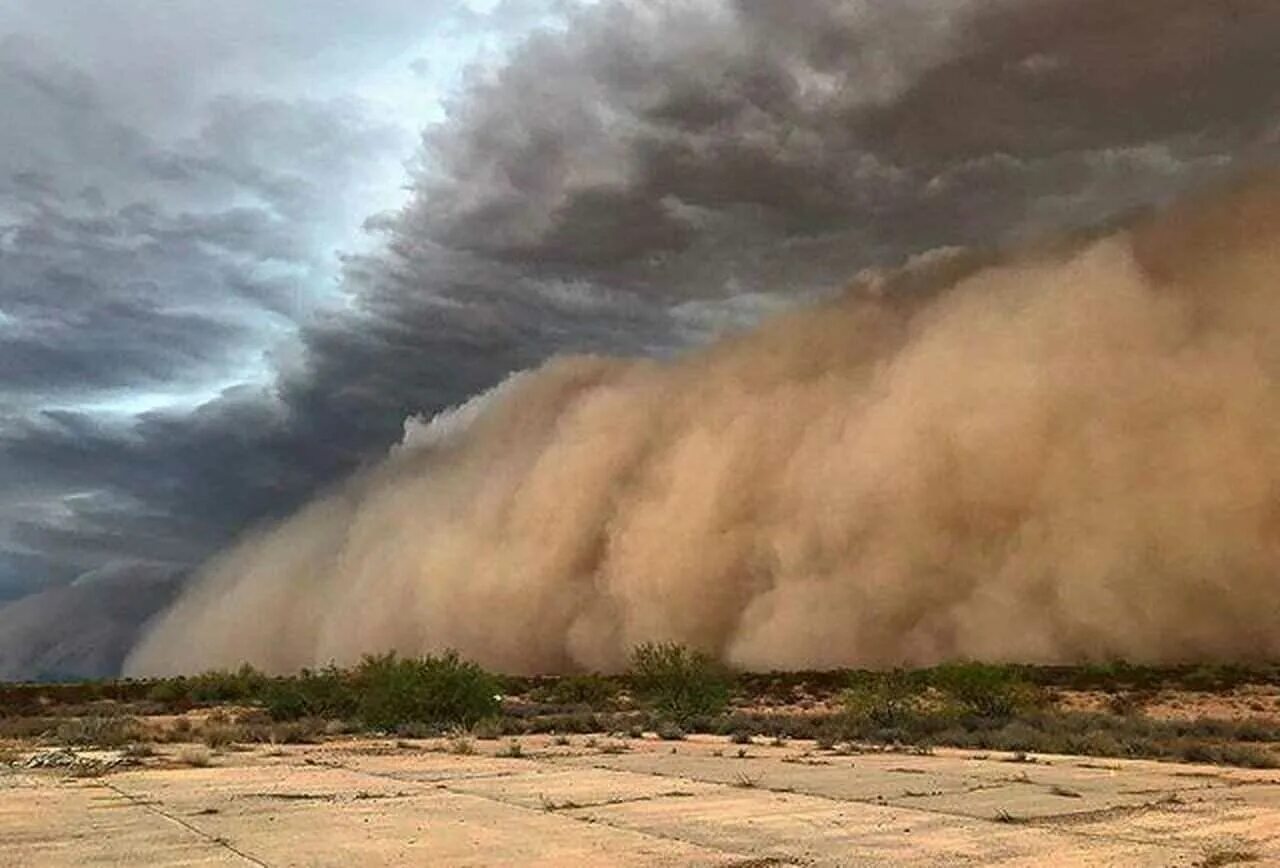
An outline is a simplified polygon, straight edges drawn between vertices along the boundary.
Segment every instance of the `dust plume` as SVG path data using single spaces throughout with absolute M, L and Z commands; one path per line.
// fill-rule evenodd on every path
M 559 358 L 428 424 L 415 425 L 386 462 L 217 558 L 136 648 L 125 668 L 133 674 L 187 671 L 248 661 L 276 671 L 390 649 L 415 653 L 453 647 L 489 666 L 511 672 L 618 669 L 632 644 L 651 639 L 682 640 L 748 668 L 924 664 L 955 658 L 1067 662 L 1116 656 L 1143 661 L 1280 656 L 1280 182 L 1266 176 L 1103 237 L 1039 247 L 985 263 L 960 251 L 921 256 L 893 274 L 864 275 L 841 297 L 669 362 L 585 357 Z

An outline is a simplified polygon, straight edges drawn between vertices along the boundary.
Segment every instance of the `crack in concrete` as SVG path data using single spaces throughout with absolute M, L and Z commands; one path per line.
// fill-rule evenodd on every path
M 381 772 L 355 767 L 334 759 L 306 759 L 306 763 L 373 778 L 396 781 L 413 789 L 443 790 L 455 796 L 476 798 L 531 813 L 558 813 L 575 822 L 598 824 L 630 834 L 692 846 L 734 859 L 731 866 L 802 865 L 812 861 L 801 854 L 788 853 L 783 857 L 756 858 L 732 849 L 664 831 L 639 828 L 594 812 L 629 803 L 650 802 L 693 795 L 679 789 L 649 795 L 600 800 L 581 804 L 568 801 L 558 805 L 546 798 L 540 808 L 498 796 L 459 789 L 473 782 L 534 775 L 539 771 L 563 772 L 584 766 L 564 762 L 565 756 L 523 757 L 528 769 L 456 774 L 430 780 L 420 780 L 393 772 Z M 1178 796 L 1225 790 L 1238 786 L 1275 784 L 1276 780 L 1245 781 L 1221 778 L 1217 782 L 1155 791 L 1169 796 L 1137 805 L 1114 805 L 1096 810 L 1027 817 L 1018 824 L 1096 842 L 1150 846 L 1154 844 L 1190 854 L 1199 853 L 1199 848 L 1192 843 L 1155 840 L 1150 836 L 1094 831 L 1073 826 L 1156 811 L 1173 811 L 1182 806 Z M 816 792 L 766 786 L 760 786 L 761 793 L 794 794 L 840 805 L 854 805 L 981 822 L 999 822 L 994 818 L 964 812 L 902 804 L 903 799 L 933 794 L 910 791 L 887 803 L 883 797 L 843 798 Z M 268 864 L 157 806 L 164 803 L 138 797 L 102 780 L 94 783 L 182 827 L 196 835 L 226 849 L 247 862 L 264 867 Z M 665 781 L 705 784 L 728 790 L 734 784 L 693 774 L 676 774 L 644 769 L 619 768 L 606 760 L 584 765 L 624 776 L 659 778 Z M 998 783 L 971 779 L 965 793 L 1017 783 L 1043 783 L 1027 779 Z M 278 794 L 261 793 L 248 795 L 266 798 L 330 799 L 322 794 Z M 888 771 L 921 774 L 923 769 L 894 768 Z M 1192 779 L 1211 775 L 1174 772 L 1176 776 Z M 413 797 L 413 791 L 385 797 Z
M 1167 798 L 1137 806 L 1119 806 L 1094 812 L 1071 813 L 1018 820 L 1019 825 L 1047 830 L 1094 841 L 1152 846 L 1152 839 L 1086 831 L 1069 827 L 1073 816 L 1089 817 L 1087 821 L 1098 819 L 1090 815 L 1112 811 L 1137 813 L 1149 810 L 1177 807 L 1181 804 L 1175 800 L 1179 791 L 1173 790 Z M 865 798 L 841 798 L 814 792 L 798 791 L 793 788 L 784 792 L 840 804 L 856 804 L 887 810 L 898 810 L 1000 824 L 1002 820 L 956 811 L 946 811 L 888 802 L 881 796 Z M 620 769 L 604 764 L 592 764 L 593 768 L 629 774 L 638 774 L 673 780 L 684 780 L 730 788 L 734 786 L 717 780 L 693 776 L 669 775 L 656 771 Z M 1191 854 L 1200 853 L 1199 849 L 1191 845 L 1161 841 L 1161 846 Z M 1002 783 L 989 786 L 974 786 L 969 792 L 1008 785 Z M 783 793 L 784 791 L 761 785 L 760 792 Z M 565 767 L 553 761 L 554 766 Z M 1188 788 L 1193 791 L 1201 788 Z
M 211 844 L 222 847 L 245 861 L 263 868 L 272 868 L 266 862 L 239 849 L 224 838 L 210 834 L 182 818 L 159 807 L 162 802 L 143 799 L 132 794 L 109 782 L 99 781 L 95 785 L 110 790 L 133 804 L 176 824 Z
M 509 771 L 490 774 L 461 776 L 429 782 L 414 781 L 389 774 L 354 768 L 338 762 L 322 764 L 357 774 L 409 783 L 414 783 L 445 791 L 457 796 L 478 798 L 518 810 L 534 813 L 551 813 L 573 821 L 588 824 L 598 824 L 645 837 L 695 846 L 704 850 L 715 851 L 736 859 L 725 867 L 738 866 L 745 868 L 761 865 L 802 865 L 807 863 L 784 860 L 770 859 L 762 862 L 751 855 L 670 835 L 632 828 L 574 814 L 572 809 L 549 811 L 541 807 L 535 808 L 489 795 L 450 788 L 449 783 L 461 784 L 472 781 L 509 777 L 524 773 Z M 530 757 L 527 761 L 533 767 L 562 770 L 563 766 Z M 688 797 L 682 793 L 657 794 L 666 798 Z M 576 810 L 589 810 L 598 806 L 582 806 Z M 651 796 L 638 801 L 650 800 L 657 797 Z
M 557 805 L 553 800 L 546 798 L 544 794 L 539 793 L 539 797 L 543 800 L 542 807 L 549 812 L 555 812 L 592 809 L 632 803 L 653 801 L 670 798 L 687 798 L 696 796 L 695 793 L 678 790 L 641 796 L 626 796 L 585 803 L 579 803 L 568 800 Z M 453 792 L 462 792 L 471 795 L 465 791 L 449 790 Z M 508 804 L 517 804 L 512 801 Z

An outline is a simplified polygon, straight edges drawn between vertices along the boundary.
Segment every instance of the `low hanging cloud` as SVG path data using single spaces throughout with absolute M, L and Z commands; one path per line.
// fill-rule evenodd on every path
M 517 673 L 619 668 L 633 643 L 678 639 L 750 668 L 933 663 L 957 657 L 1042 661 L 1270 658 L 1280 651 L 1280 609 L 1273 590 L 1280 559 L 1280 355 L 1280 179 L 1266 178 L 1220 199 L 1196 201 L 1166 215 L 1087 243 L 1028 251 L 985 267 L 956 251 L 920 258 L 895 275 L 867 278 L 838 299 L 670 362 L 569 356 L 508 382 L 478 402 L 414 430 L 387 462 L 215 560 L 129 658 L 130 673 L 181 672 L 248 661 L 279 672 L 390 648 L 411 654 L 454 647 L 490 666 Z

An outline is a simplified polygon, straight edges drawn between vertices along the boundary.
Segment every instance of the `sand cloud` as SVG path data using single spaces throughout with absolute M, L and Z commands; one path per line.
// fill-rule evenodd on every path
M 1242 658 L 1280 653 L 1275 577 L 1280 567 L 1280 301 L 1280 184 L 1266 177 L 1216 199 L 1201 199 L 1103 238 L 1027 249 L 990 264 L 958 251 L 917 258 L 895 273 L 865 276 L 839 298 L 669 362 L 585 357 L 557 358 L 409 441 L 381 465 L 215 560 L 134 652 L 126 668 L 133 673 L 181 671 L 248 661 L 279 671 L 391 648 L 414 653 L 453 647 L 495 668 L 524 672 L 619 667 L 631 644 L 650 639 L 682 640 L 753 668 L 926 663 L 957 657 L 1028 660 Z

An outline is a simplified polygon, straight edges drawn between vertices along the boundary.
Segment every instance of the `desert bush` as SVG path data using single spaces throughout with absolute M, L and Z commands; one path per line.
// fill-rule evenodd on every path
M 892 725 L 878 726 L 867 717 L 842 716 L 832 722 L 842 737 L 866 742 L 888 744 L 945 745 L 964 748 L 1029 753 L 1075 754 L 1092 756 L 1167 759 L 1261 768 L 1275 768 L 1280 759 L 1272 750 L 1258 743 L 1242 743 L 1241 734 L 1260 735 L 1256 730 L 1234 721 L 1159 721 L 1141 717 L 1119 717 L 1103 714 L 1036 709 L 1021 712 L 1010 718 L 982 717 L 971 713 L 951 714 L 925 708 L 878 718 L 893 720 Z
M 1017 754 L 1024 754 L 1030 752 L 1050 752 L 1049 741 L 1044 732 L 1023 721 L 1014 720 L 996 730 L 990 730 L 982 747 Z
M 660 739 L 668 741 L 675 741 L 684 740 L 686 736 L 685 730 L 681 728 L 678 724 L 672 721 L 664 721 L 656 728 L 656 733 Z
M 699 715 L 713 715 L 722 711 L 728 703 L 730 680 L 725 670 L 707 655 L 675 643 L 644 643 L 632 651 L 630 675 L 637 690 L 661 712 L 680 722 Z
M 594 713 L 579 713 L 575 714 L 560 714 L 540 715 L 523 720 L 506 717 L 498 719 L 491 728 L 495 729 L 497 736 L 519 732 L 526 732 L 531 734 L 565 732 L 581 734 L 604 731 L 610 728 L 602 717 Z
M 183 764 L 195 767 L 205 767 L 211 765 L 212 757 L 210 750 L 202 745 L 188 745 L 181 748 L 177 753 L 176 757 L 177 761 Z
M 123 751 L 123 755 L 127 758 L 132 759 L 141 759 L 151 757 L 155 755 L 155 747 L 149 743 L 143 742 L 136 742 L 127 745 Z
M 337 736 L 353 734 L 359 732 L 358 726 L 354 723 L 350 721 L 338 719 L 329 719 L 322 722 L 321 727 L 321 731 L 323 735 L 332 737 Z
M 1134 691 L 1120 691 L 1110 696 L 1107 701 L 1107 708 L 1110 713 L 1121 716 L 1130 716 L 1141 714 L 1149 698 L 1146 693 Z
M 1280 728 L 1263 721 L 1246 719 L 1232 722 L 1231 737 L 1236 740 L 1247 742 L 1276 743 L 1280 741 Z
M 547 702 L 562 705 L 586 705 L 594 708 L 606 705 L 618 693 L 618 686 L 611 680 L 598 674 L 580 674 L 562 677 L 548 687 L 538 691 L 538 698 Z
M 864 674 L 841 696 L 847 723 L 858 733 L 903 728 L 917 722 L 924 710 L 919 684 L 907 672 L 893 671 L 879 674 Z
M 442 726 L 453 725 L 472 725 L 497 714 L 500 709 L 497 679 L 474 663 L 464 661 L 453 651 L 438 657 L 431 656 L 415 659 L 398 657 L 393 653 L 377 656 L 366 656 L 352 676 L 356 695 L 356 716 L 368 727 L 392 731 L 399 724 L 413 721 Z
M 352 683 L 352 676 L 332 665 L 317 671 L 304 669 L 297 676 L 272 680 L 260 691 L 264 708 L 274 720 L 285 721 L 311 717 L 318 718 L 345 719 L 354 715 L 358 707 L 358 698 Z
M 1220 762 L 1225 764 L 1249 768 L 1262 769 L 1275 769 L 1280 767 L 1280 760 L 1274 750 L 1256 745 L 1243 745 L 1229 744 L 1223 746 L 1220 756 Z
M 269 682 L 268 678 L 246 663 L 236 670 L 213 670 L 185 679 L 186 696 L 195 703 L 246 702 L 257 699 Z
M 394 734 L 400 738 L 409 739 L 427 739 L 436 737 L 441 734 L 441 727 L 418 721 L 406 721 L 397 725 L 394 729 Z
M 140 740 L 144 734 L 141 726 L 136 719 L 128 717 L 87 717 L 66 720 L 59 724 L 53 734 L 54 740 L 60 744 L 74 746 L 87 746 L 105 748 L 121 748 L 132 742 Z
M 45 717 L 5 716 L 0 718 L 0 738 L 23 739 L 29 739 L 41 737 L 55 730 L 58 724 L 56 719 Z
M 1043 693 L 1027 681 L 1015 667 L 976 663 L 954 663 L 938 666 L 929 672 L 929 683 L 957 702 L 968 713 L 987 718 L 1008 719 L 1020 712 L 1043 704 Z
M 1102 731 L 1093 731 L 1088 733 L 1077 735 L 1073 734 L 1065 736 L 1063 752 L 1088 756 L 1113 757 L 1122 757 L 1131 753 L 1124 743 L 1119 740 L 1114 734 Z
M 476 739 L 489 741 L 498 739 L 507 733 L 508 727 L 505 719 L 496 715 L 479 720 L 470 726 L 471 735 Z
M 193 729 L 192 723 L 190 719 L 186 717 L 178 717 L 164 734 L 163 740 L 173 742 L 179 742 L 188 740 L 191 736 Z
M 273 723 L 268 725 L 256 725 L 250 728 L 246 738 L 255 742 L 274 745 L 285 744 L 309 744 L 316 743 L 325 726 L 324 721 L 316 718 L 304 718 L 297 720 Z
M 1182 683 L 1187 689 L 1209 692 L 1222 692 L 1227 691 L 1246 681 L 1250 675 L 1247 669 L 1229 664 L 1198 665 L 1183 675 Z
M 160 680 L 154 683 L 148 690 L 145 699 L 166 706 L 173 706 L 189 701 L 188 688 L 185 678 L 177 677 Z
M 241 728 L 231 724 L 214 722 L 203 725 L 200 730 L 200 740 L 207 746 L 213 749 L 226 747 L 246 739 L 246 734 Z
M 1190 762 L 1220 765 L 1228 765 L 1261 769 L 1272 769 L 1280 767 L 1280 761 L 1274 751 L 1255 745 L 1247 745 L 1193 741 L 1187 741 L 1176 746 L 1173 751 L 1174 757 Z

